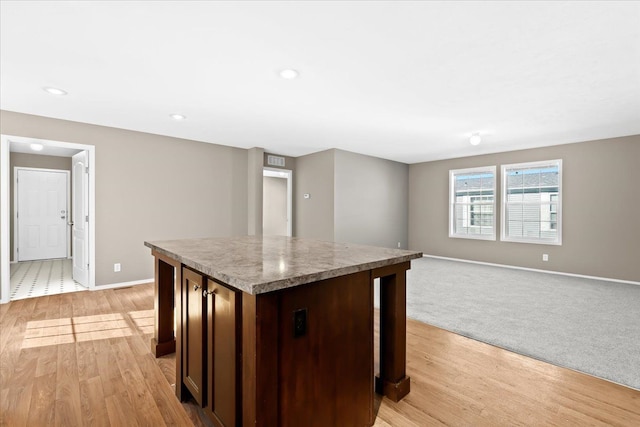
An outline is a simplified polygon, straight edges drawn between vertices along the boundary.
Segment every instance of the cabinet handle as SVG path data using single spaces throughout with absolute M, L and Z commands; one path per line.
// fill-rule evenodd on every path
M 215 289 L 211 291 L 207 291 L 206 289 L 203 289 L 203 293 L 202 291 L 203 297 L 207 298 L 208 296 L 209 295 L 214 294 L 216 293 Z
M 200 287 L 200 286 L 196 284 L 196 285 L 193 286 L 193 290 L 196 291 L 201 288 Z

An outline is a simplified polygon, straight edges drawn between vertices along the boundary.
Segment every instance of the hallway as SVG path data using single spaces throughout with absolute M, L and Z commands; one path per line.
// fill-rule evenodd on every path
M 11 264 L 10 269 L 10 299 L 13 300 L 87 290 L 87 288 L 76 282 L 72 278 L 72 259 L 52 259 L 50 260 L 44 260 L 20 262 Z

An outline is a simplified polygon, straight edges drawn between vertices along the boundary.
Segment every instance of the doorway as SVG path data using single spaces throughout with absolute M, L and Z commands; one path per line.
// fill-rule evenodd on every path
M 263 168 L 263 235 L 267 236 L 271 235 L 292 236 L 293 223 L 292 218 L 292 195 L 293 191 L 292 180 L 292 171 L 288 170 L 272 168 Z
M 0 197 L 2 201 L 0 212 L 0 303 L 6 303 L 11 299 L 12 281 L 28 278 L 39 281 L 39 277 L 47 278 L 56 277 L 55 289 L 59 288 L 58 293 L 82 288 L 72 289 L 79 283 L 92 290 L 95 285 L 95 146 L 89 145 L 38 139 L 7 135 L 0 135 L 0 163 L 2 171 L 0 175 Z M 22 153 L 69 158 L 70 184 L 68 184 L 67 209 L 57 207 L 58 221 L 63 216 L 61 211 L 64 210 L 64 223 L 66 246 L 66 254 L 59 258 L 60 252 L 22 256 L 16 256 L 10 244 L 10 234 L 15 219 L 9 213 L 10 190 L 17 188 L 10 178 L 10 160 L 13 152 L 15 157 Z M 40 233 L 34 228 L 16 233 L 16 240 L 26 237 L 28 246 L 42 241 L 55 240 L 56 227 L 50 225 L 45 229 L 40 228 Z M 18 261 L 23 261 L 28 258 L 32 260 L 16 269 Z M 55 191 L 47 191 L 47 197 L 52 198 Z M 18 242 L 17 247 L 24 247 L 25 242 Z M 39 192 L 31 191 L 32 198 Z M 40 151 L 34 152 L 34 144 Z M 23 200 L 23 204 L 31 202 Z M 18 273 L 20 278 L 14 277 Z M 42 156 L 30 156 L 36 158 Z

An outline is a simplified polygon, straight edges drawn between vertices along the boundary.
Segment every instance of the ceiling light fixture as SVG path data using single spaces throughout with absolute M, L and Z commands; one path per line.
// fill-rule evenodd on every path
M 285 69 L 281 71 L 280 72 L 280 76 L 284 79 L 294 79 L 298 77 L 299 76 L 299 72 L 293 69 Z
M 482 140 L 482 139 L 479 133 L 475 132 L 477 133 L 472 134 L 469 140 L 470 144 L 475 146 L 479 145 Z
M 175 114 L 175 113 L 170 115 L 171 118 L 178 121 L 181 121 L 186 119 L 186 116 L 185 116 L 181 114 Z
M 42 144 L 36 143 L 31 143 L 30 146 L 31 150 L 36 151 L 42 151 L 44 147 Z
M 43 90 L 44 90 L 50 94 L 54 95 L 59 96 L 67 95 L 67 92 L 61 89 L 53 87 L 44 87 Z

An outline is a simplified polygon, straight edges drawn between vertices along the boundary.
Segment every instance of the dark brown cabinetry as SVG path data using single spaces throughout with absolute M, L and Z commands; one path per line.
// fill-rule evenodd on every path
M 380 277 L 381 296 L 380 323 L 380 368 L 374 390 L 397 402 L 410 392 L 410 380 L 406 373 L 405 273 L 410 267 L 410 259 L 420 257 L 420 253 L 290 238 L 246 236 L 226 239 L 218 238 L 147 243 L 156 258 L 156 330 L 152 343 L 156 356 L 171 351 L 172 331 L 166 330 L 173 322 L 173 304 L 175 300 L 176 394 L 182 401 L 194 398 L 215 426 L 285 427 L 366 426 L 374 424 L 373 305 L 373 281 Z
M 216 426 L 222 427 L 239 425 L 240 413 L 242 375 L 240 358 L 241 334 L 241 305 L 242 299 L 238 292 L 224 286 L 185 267 L 183 273 L 183 338 L 182 360 L 183 366 L 183 384 L 194 399 L 204 408 L 204 412 Z M 189 396 L 182 396 L 183 400 Z
M 204 382 L 206 367 L 203 363 L 206 359 L 206 337 L 207 325 L 204 320 L 206 315 L 206 300 L 203 296 L 203 286 L 205 279 L 199 274 L 185 268 L 182 275 L 183 279 L 183 289 L 182 296 L 183 308 L 182 312 L 184 333 L 182 345 L 183 379 L 184 385 L 198 403 L 204 406 Z
M 240 355 L 241 341 L 241 294 L 209 279 L 207 292 L 207 324 L 208 328 L 207 351 L 207 401 L 205 412 L 217 427 L 240 425 L 241 415 L 241 388 L 242 376 Z

